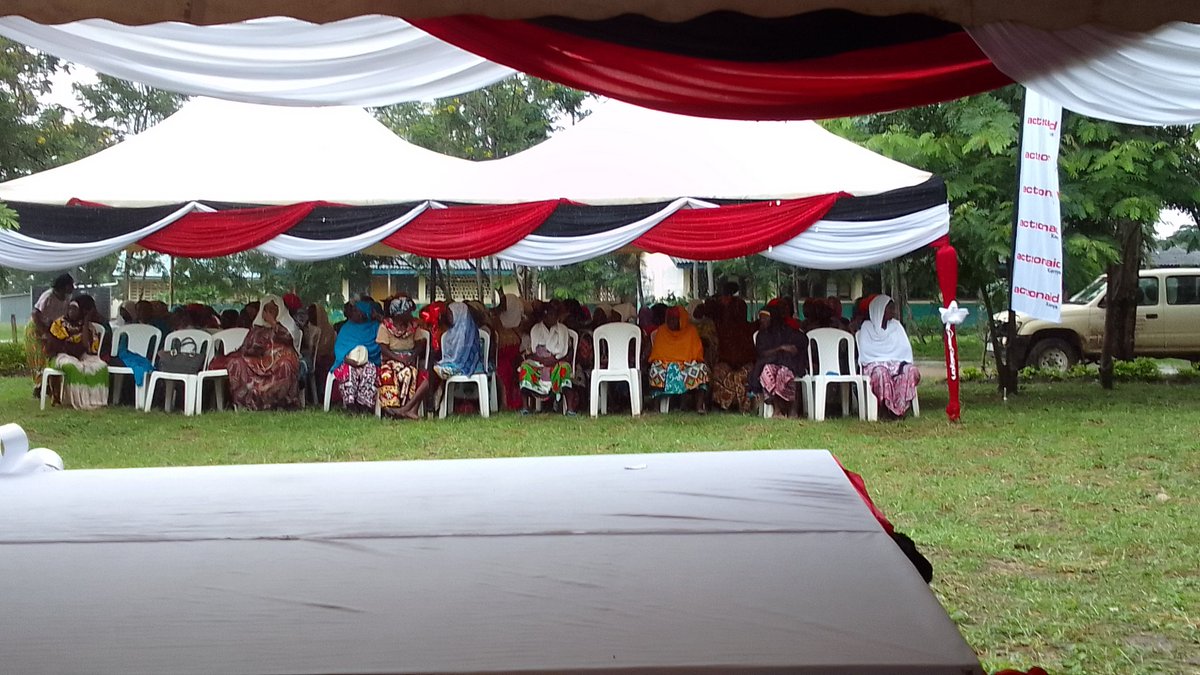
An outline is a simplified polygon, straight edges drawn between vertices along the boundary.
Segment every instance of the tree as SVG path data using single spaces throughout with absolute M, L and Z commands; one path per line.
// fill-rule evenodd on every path
M 1064 120 L 1060 160 L 1066 292 L 1075 291 L 1103 271 L 1124 275 L 1125 283 L 1118 282 L 1109 310 L 1113 315 L 1112 344 L 1105 348 L 1105 362 L 1132 342 L 1133 295 L 1146 231 L 1164 208 L 1177 208 L 1196 215 L 1200 200 L 1200 157 L 1195 130 L 1185 127 L 1158 128 L 1121 125 L 1067 113 Z M 952 210 L 952 235 L 961 259 L 960 283 L 981 295 L 990 317 L 998 301 L 1007 302 L 1007 286 L 1000 282 L 1010 253 L 1011 223 L 1016 172 L 1016 148 L 1021 100 L 1019 88 L 1012 87 L 943 104 L 828 123 L 830 129 L 894 159 L 935 172 L 946 179 Z M 1015 381 L 1015 365 L 1004 360 L 1008 375 Z M 1004 355 L 998 343 L 995 353 Z
M 123 140 L 126 136 L 140 133 L 174 113 L 188 100 L 187 96 L 101 74 L 96 84 L 75 84 L 73 88 L 76 98 L 91 118 L 112 130 L 116 141 Z
M 605 296 L 621 301 L 631 301 L 637 297 L 640 272 L 639 254 L 633 253 L 618 253 L 604 256 L 572 265 L 556 268 L 549 268 L 540 270 L 540 279 L 553 297 L 600 300 Z
M 479 90 L 430 102 L 407 103 L 378 108 L 373 111 L 378 119 L 407 141 L 442 154 L 473 160 L 499 159 L 527 149 L 544 140 L 566 120 L 573 123 L 586 115 L 584 104 L 590 94 L 555 83 L 519 74 Z

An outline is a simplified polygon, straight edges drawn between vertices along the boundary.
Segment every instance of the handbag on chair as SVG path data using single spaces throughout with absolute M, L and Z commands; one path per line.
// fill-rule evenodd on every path
M 157 369 L 164 372 L 195 375 L 203 368 L 203 355 L 200 351 L 195 340 L 189 337 L 178 341 L 168 350 L 161 350 L 158 354 L 158 364 Z

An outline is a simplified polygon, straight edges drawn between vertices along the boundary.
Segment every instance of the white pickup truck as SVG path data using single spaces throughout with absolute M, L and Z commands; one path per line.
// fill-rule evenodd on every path
M 1161 268 L 1140 270 L 1135 338 L 1135 355 L 1141 357 L 1186 359 L 1200 364 L 1200 268 Z M 1024 366 L 1064 370 L 1083 360 L 1097 360 L 1101 353 L 1105 321 L 1106 278 L 1102 275 L 1063 304 L 1060 323 L 1053 323 L 1017 313 L 1017 339 L 1014 345 L 1014 359 Z M 1007 312 L 995 316 L 998 321 L 1006 320 Z

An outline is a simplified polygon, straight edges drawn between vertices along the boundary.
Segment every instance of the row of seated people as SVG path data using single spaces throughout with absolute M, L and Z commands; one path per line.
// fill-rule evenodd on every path
M 434 303 L 416 315 L 413 300 L 403 296 L 391 299 L 385 307 L 368 299 L 347 310 L 349 321 L 338 334 L 333 370 L 345 406 L 366 412 L 377 404 L 389 416 L 414 417 L 430 386 L 428 372 L 436 376 L 435 384 L 457 375 L 494 371 L 504 407 L 527 414 L 546 402 L 573 414 L 588 391 L 588 377 L 593 368 L 609 366 L 607 354 L 598 354 L 592 335 L 607 322 L 633 320 L 633 308 L 599 305 L 590 311 L 575 301 L 527 302 L 509 294 L 491 311 L 478 302 Z M 761 311 L 757 323 L 746 320 L 746 302 L 731 293 L 693 304 L 692 308 L 657 306 L 640 312 L 638 325 L 644 335 L 642 352 L 630 360 L 639 361 L 651 399 L 689 395 L 698 411 L 707 412 L 709 405 L 747 412 L 759 396 L 786 413 L 796 397 L 795 379 L 807 373 L 810 355 L 804 329 L 788 314 L 786 300 L 773 301 Z M 873 296 L 858 303 L 862 315 L 842 324 L 808 325 L 812 328 L 856 328 L 860 365 L 878 399 L 885 403 L 884 418 L 901 418 L 907 411 L 920 379 L 906 334 L 888 296 Z M 426 347 L 421 336 L 428 335 L 434 365 L 426 371 L 418 365 Z M 490 353 L 484 353 L 477 337 L 480 327 L 489 334 Z
M 300 405 L 299 384 L 311 372 L 322 386 L 326 377 L 335 377 L 343 405 L 354 410 L 380 409 L 393 417 L 415 417 L 428 389 L 430 371 L 442 382 L 452 376 L 494 370 L 505 407 L 528 413 L 545 401 L 575 412 L 592 368 L 607 365 L 607 355 L 597 356 L 591 334 L 607 322 L 636 320 L 645 337 L 639 358 L 651 397 L 691 395 L 699 412 L 711 406 L 747 411 L 757 396 L 787 412 L 795 398 L 794 380 L 809 369 L 804 331 L 820 327 L 858 329 L 860 360 L 876 394 L 893 416 L 903 416 L 919 382 L 906 335 L 885 295 L 857 302 L 855 316 L 844 320 L 839 305 L 824 299 L 806 301 L 804 321 L 797 321 L 791 300 L 777 299 L 764 308 L 757 323 L 746 320 L 747 306 L 731 284 L 722 294 L 686 308 L 657 305 L 635 314 L 632 306 L 600 305 L 591 310 L 574 301 L 528 302 L 509 294 L 491 311 L 479 303 L 433 303 L 416 314 L 416 303 L 401 294 L 384 305 L 368 298 L 344 306 L 346 320 L 332 326 L 322 306 L 304 304 L 297 295 L 272 296 L 220 314 L 203 305 L 189 305 L 166 313 L 170 329 L 199 328 L 214 332 L 233 326 L 248 328 L 240 348 L 214 358 L 210 368 L 226 368 L 234 406 L 245 409 L 288 409 Z M 88 337 L 92 321 L 102 322 L 89 296 L 79 296 L 71 303 L 68 277 L 40 299 L 31 323 L 43 358 L 51 356 L 68 372 L 64 388 L 75 408 L 99 407 L 107 400 L 107 376 L 100 355 L 111 351 Z M 145 301 L 123 304 L 115 323 L 157 323 L 163 316 L 162 307 Z M 146 358 L 121 347 L 117 360 L 139 372 L 154 368 Z M 480 326 L 490 333 L 491 353 L 482 353 L 476 335 Z M 433 355 L 433 368 L 419 368 L 419 358 L 427 351 Z M 57 306 L 81 305 L 49 321 Z M 578 337 L 578 344 L 569 343 L 570 331 Z

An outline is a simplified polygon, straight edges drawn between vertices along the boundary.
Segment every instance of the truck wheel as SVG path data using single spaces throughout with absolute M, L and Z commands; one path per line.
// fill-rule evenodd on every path
M 1043 338 L 1034 344 L 1029 353 L 1026 363 L 1041 369 L 1065 372 L 1077 363 L 1079 358 L 1075 348 L 1068 342 L 1060 338 Z

